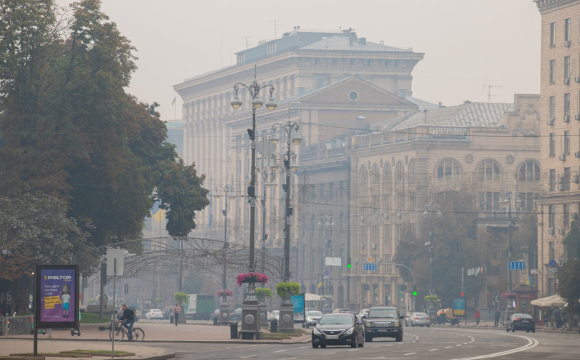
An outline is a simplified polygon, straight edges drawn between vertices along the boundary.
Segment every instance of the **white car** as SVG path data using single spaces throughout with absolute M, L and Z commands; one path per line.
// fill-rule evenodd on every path
M 272 321 L 275 320 L 279 320 L 279 310 L 273 310 L 271 313 Z
M 311 326 L 316 326 L 320 320 L 323 314 L 319 311 L 313 310 L 306 312 L 306 322 L 305 327 L 308 328 Z
M 144 315 L 146 315 L 146 319 L 163 319 L 163 312 L 159 309 L 151 309 Z

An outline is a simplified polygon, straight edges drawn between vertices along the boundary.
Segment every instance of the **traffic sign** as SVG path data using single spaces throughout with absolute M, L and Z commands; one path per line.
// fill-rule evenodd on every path
M 549 268 L 548 271 L 554 273 L 555 273 L 559 270 L 556 268 Z
M 325 276 L 329 276 L 330 274 L 331 273 L 327 270 L 325 270 L 324 273 Z
M 563 259 L 559 259 L 558 262 L 558 266 L 561 267 L 563 266 Z
M 377 271 L 377 265 L 375 264 L 364 264 L 364 270 L 367 271 Z
M 373 257 L 369 257 L 368 259 L 369 263 L 371 263 L 375 260 L 374 259 Z
M 549 266 L 553 268 L 556 267 L 557 264 L 555 260 L 552 259 L 551 261 L 550 259 Z
M 524 270 L 526 269 L 524 261 L 510 261 L 509 264 L 509 270 Z

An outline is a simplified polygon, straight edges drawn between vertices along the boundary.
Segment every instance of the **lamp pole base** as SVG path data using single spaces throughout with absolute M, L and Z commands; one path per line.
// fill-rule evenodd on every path
M 229 325 L 230 318 L 229 309 L 229 305 L 226 303 L 222 303 L 220 306 L 219 311 L 220 309 L 220 319 L 219 321 L 220 325 Z
M 283 333 L 295 333 L 294 322 L 294 309 L 293 304 L 290 300 L 286 300 L 280 305 L 279 318 L 279 324 L 278 332 Z
M 263 339 L 263 333 L 260 328 L 260 303 L 255 295 L 255 283 L 250 283 L 248 287 L 248 294 L 242 305 L 242 316 L 241 320 L 242 324 L 241 329 L 238 333 L 238 337 L 241 339 L 250 340 L 259 340 Z

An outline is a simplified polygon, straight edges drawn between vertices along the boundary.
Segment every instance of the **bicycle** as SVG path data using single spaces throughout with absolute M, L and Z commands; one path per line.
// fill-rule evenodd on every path
M 127 336 L 128 338 L 128 329 L 127 329 L 123 326 L 122 326 L 115 324 L 115 341 L 123 341 Z M 136 328 L 134 327 L 132 331 L 133 337 L 133 339 L 127 341 L 141 342 L 144 340 L 145 336 L 145 332 L 140 328 Z M 112 341 L 113 337 L 113 330 L 111 329 L 109 333 L 109 337 Z

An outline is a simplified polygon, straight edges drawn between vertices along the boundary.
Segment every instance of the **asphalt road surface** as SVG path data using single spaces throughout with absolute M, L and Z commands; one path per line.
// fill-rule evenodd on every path
M 349 347 L 341 346 L 313 349 L 310 343 L 281 345 L 252 345 L 251 341 L 246 344 L 213 344 L 155 343 L 155 347 L 162 347 L 176 352 L 178 359 L 303 359 L 424 359 L 485 359 L 489 358 L 508 359 L 580 359 L 580 336 L 577 332 L 568 334 L 537 332 L 533 334 L 524 332 L 507 333 L 504 331 L 483 329 L 450 328 L 406 328 L 403 342 L 397 343 L 392 339 L 374 339 L 374 341 L 365 343 L 364 347 L 353 349 Z

